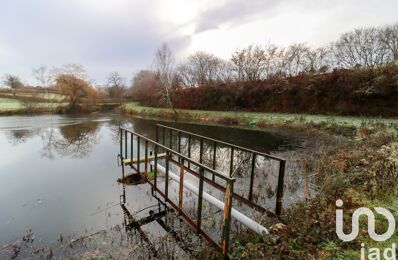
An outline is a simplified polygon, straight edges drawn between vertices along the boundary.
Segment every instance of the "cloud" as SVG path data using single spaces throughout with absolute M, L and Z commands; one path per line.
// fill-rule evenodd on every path
M 148 68 L 152 62 L 153 53 L 162 42 L 167 42 L 176 53 L 177 59 L 182 59 L 190 52 L 198 50 L 208 51 L 226 58 L 235 49 L 251 43 L 261 44 L 270 41 L 282 44 L 299 41 L 305 41 L 315 45 L 335 40 L 341 32 L 357 27 L 397 22 L 396 13 L 398 1 L 394 0 L 341 0 L 331 1 L 321 0 L 317 1 L 309 0 L 222 0 L 218 1 L 206 0 L 149 0 L 143 1 L 131 0 L 0 0 L 0 74 L 13 73 L 34 84 L 31 74 L 31 68 L 43 64 L 50 66 L 59 66 L 65 63 L 82 63 L 97 83 L 104 83 L 108 73 L 115 70 L 121 72 L 124 77 L 131 78 L 132 74 L 142 68 Z
M 231 26 L 241 23 L 250 21 L 259 17 L 263 18 L 267 18 L 266 15 L 271 15 L 275 14 L 280 5 L 284 1 L 272 0 L 254 0 L 248 1 L 234 0 L 230 0 L 221 5 L 216 8 L 211 9 L 200 13 L 199 17 L 195 21 L 196 25 L 196 29 L 195 33 L 199 33 L 204 31 L 218 28 L 220 25 L 227 24 Z

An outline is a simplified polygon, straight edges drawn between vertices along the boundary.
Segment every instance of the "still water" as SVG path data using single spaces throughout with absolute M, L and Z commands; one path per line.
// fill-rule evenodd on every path
M 77 235 L 89 231 L 96 231 L 106 229 L 123 222 L 123 213 L 119 204 L 122 187 L 116 181 L 121 172 L 117 164 L 117 154 L 119 150 L 118 127 L 123 125 L 143 135 L 154 138 L 156 121 L 136 118 L 124 118 L 115 114 L 98 114 L 86 116 L 71 116 L 57 115 L 0 117 L 0 245 L 10 243 L 30 228 L 35 235 L 37 241 L 43 243 L 57 239 L 62 234 Z M 253 131 L 216 126 L 206 126 L 187 124 L 165 123 L 182 129 L 265 152 L 281 154 L 285 151 L 293 151 L 298 148 L 298 141 L 287 134 L 281 134 L 275 131 Z M 150 194 L 150 185 L 140 185 L 126 187 L 128 206 L 133 213 L 157 203 Z M 294 191 L 291 196 L 298 196 Z

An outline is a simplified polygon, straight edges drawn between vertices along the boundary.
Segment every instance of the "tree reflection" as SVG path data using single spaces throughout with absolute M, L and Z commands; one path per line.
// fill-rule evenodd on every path
M 120 139 L 119 138 L 120 132 L 119 127 L 128 127 L 127 122 L 127 121 L 122 119 L 116 118 L 113 119 L 107 122 L 107 127 L 110 129 L 111 139 L 114 144 L 119 144 Z
M 14 145 L 16 145 L 24 143 L 30 138 L 37 134 L 38 133 L 30 129 L 18 129 L 16 130 L 10 130 L 7 135 L 7 139 Z
M 99 122 L 92 122 L 94 121 L 80 124 L 76 124 L 63 126 L 58 129 L 50 128 L 43 132 L 41 136 L 43 141 L 43 147 L 41 151 L 41 156 L 51 159 L 55 158 L 55 154 L 62 156 L 69 156 L 75 158 L 79 158 L 86 157 L 92 150 L 93 146 L 99 142 L 99 138 L 97 134 L 97 129 L 99 125 Z

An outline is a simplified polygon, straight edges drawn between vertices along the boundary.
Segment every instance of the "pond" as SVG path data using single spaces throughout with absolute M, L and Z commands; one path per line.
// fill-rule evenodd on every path
M 158 121 L 130 117 L 126 118 L 112 113 L 82 116 L 50 115 L 0 117 L 0 245 L 13 242 L 28 230 L 33 232 L 38 243 L 45 243 L 58 239 L 62 233 L 76 238 L 81 234 L 110 228 L 123 222 L 123 212 L 120 206 L 120 197 L 123 187 L 115 181 L 122 173 L 117 164 L 117 155 L 119 150 L 118 127 L 122 125 L 151 138 L 155 138 L 155 126 Z M 283 156 L 301 149 L 301 138 L 287 131 L 283 132 L 272 129 L 265 131 L 253 131 L 227 127 L 161 122 L 182 129 L 250 148 Z M 138 212 L 158 203 L 150 194 L 150 185 L 126 186 L 128 205 L 130 212 Z M 302 187 L 292 189 L 288 187 L 286 193 L 286 202 L 299 200 Z M 149 226 L 147 231 L 154 233 L 159 232 L 156 227 Z

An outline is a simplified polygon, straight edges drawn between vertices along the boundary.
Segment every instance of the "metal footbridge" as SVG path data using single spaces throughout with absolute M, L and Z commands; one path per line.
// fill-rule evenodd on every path
M 194 230 L 211 244 L 219 248 L 227 258 L 230 244 L 231 223 L 232 218 L 259 235 L 268 235 L 268 229 L 246 215 L 244 211 L 237 208 L 238 204 L 252 209 L 264 215 L 278 218 L 282 210 L 283 190 L 286 160 L 282 158 L 200 135 L 168 126 L 157 124 L 155 141 L 149 138 L 122 127 L 120 129 L 120 150 L 118 156 L 122 171 L 122 180 L 132 177 L 137 180 L 146 182 L 151 185 L 152 195 L 163 197 L 164 203 L 171 206 Z M 268 207 L 255 195 L 264 191 L 260 188 L 265 177 L 260 175 L 265 174 L 264 167 L 268 167 L 270 171 L 275 171 L 272 175 L 276 178 L 275 197 L 275 203 L 273 209 Z M 212 229 L 202 224 L 211 207 L 222 213 L 222 219 L 214 225 L 219 227 Z M 126 167 L 131 168 L 133 172 L 127 173 Z M 236 181 L 242 179 L 241 183 L 236 186 Z M 221 235 L 221 239 L 215 239 L 217 235 Z M 263 161 L 270 163 L 265 165 Z M 218 228 L 219 232 L 214 231 Z

